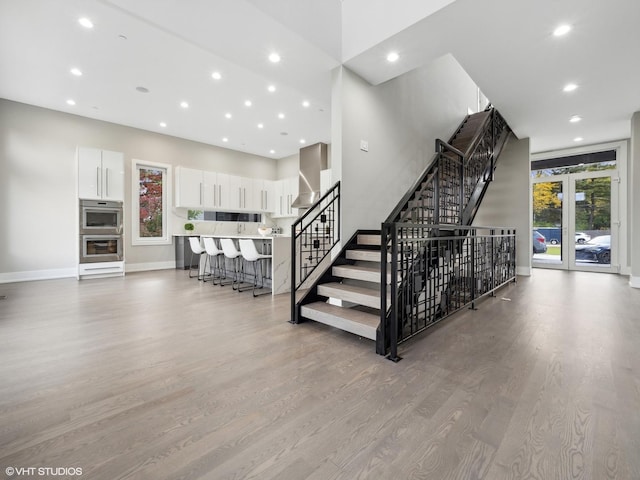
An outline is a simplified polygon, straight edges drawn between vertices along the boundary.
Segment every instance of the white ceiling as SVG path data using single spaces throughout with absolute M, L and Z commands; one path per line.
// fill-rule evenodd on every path
M 23 0 L 0 0 L 0 97 L 57 110 L 275 158 L 297 153 L 302 138 L 307 144 L 330 141 L 331 71 L 342 63 L 375 85 L 425 64 L 446 53 L 451 53 L 503 114 L 518 136 L 532 138 L 532 151 L 542 151 L 629 137 L 630 114 L 640 109 L 640 2 L 635 0 L 539 0 L 535 2 L 504 0 Z M 566 37 L 554 38 L 551 31 L 560 23 L 570 23 L 574 28 Z M 96 27 L 87 31 L 76 22 L 81 15 L 92 19 Z M 385 61 L 387 52 L 397 50 L 401 59 L 393 65 Z M 570 94 L 562 92 L 562 87 L 571 80 L 580 86 Z M 274 65 L 266 57 L 276 50 L 283 60 Z M 79 78 L 69 73 L 72 66 L 83 70 Z M 570 116 L 582 115 L 580 123 L 569 123 Z M 220 81 L 210 77 L 215 70 L 223 74 Z M 150 93 L 139 93 L 135 87 L 146 87 Z M 189 109 L 179 107 L 181 100 L 189 102 Z M 275 85 L 276 92 L 267 92 L 267 85 Z M 75 106 L 66 105 L 67 99 L 75 99 Z M 252 100 L 252 107 L 243 106 L 246 99 Z

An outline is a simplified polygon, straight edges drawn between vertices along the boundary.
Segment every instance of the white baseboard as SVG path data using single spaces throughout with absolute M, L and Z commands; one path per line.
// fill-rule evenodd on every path
M 527 266 L 524 267 L 520 266 L 521 267 L 516 266 L 516 275 L 521 276 L 531 276 L 531 267 Z
M 175 269 L 176 265 L 175 261 L 164 261 L 160 262 L 136 263 L 136 264 L 125 263 L 125 273 L 148 271 L 168 269 Z
M 56 279 L 67 278 L 73 278 L 77 277 L 77 267 L 71 268 L 30 271 L 14 272 L 0 273 L 0 283 L 9 283 L 31 281 Z
M 630 280 L 629 283 L 632 288 L 640 288 L 640 276 L 630 276 Z

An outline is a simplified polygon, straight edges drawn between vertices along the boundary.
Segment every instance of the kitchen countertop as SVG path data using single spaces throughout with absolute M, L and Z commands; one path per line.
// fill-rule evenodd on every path
M 280 234 L 275 234 L 267 235 L 263 236 L 259 234 L 203 234 L 195 233 L 193 234 L 173 234 L 174 237 L 184 237 L 197 236 L 202 237 L 225 238 L 234 238 L 241 239 L 239 238 L 250 239 L 262 239 L 285 238 L 290 238 L 290 235 Z

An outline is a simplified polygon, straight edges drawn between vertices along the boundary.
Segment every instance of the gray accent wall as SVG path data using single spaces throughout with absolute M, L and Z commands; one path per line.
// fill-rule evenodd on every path
M 125 232 L 131 232 L 131 160 L 135 159 L 221 172 L 255 178 L 277 179 L 277 164 L 276 160 L 119 125 L 0 99 L 0 282 L 7 281 L 74 276 L 77 261 L 76 238 L 78 215 L 76 180 L 76 146 L 83 146 L 123 152 L 125 157 Z M 168 266 L 174 261 L 174 249 L 172 245 L 150 246 L 133 246 L 129 239 L 125 243 L 126 265 L 137 265 L 141 269 Z M 172 209 L 170 231 L 179 234 L 185 221 L 183 213 Z
M 499 158 L 493 181 L 490 183 L 474 220 L 474 226 L 490 226 L 516 228 L 516 259 L 517 275 L 531 275 L 532 247 L 532 239 L 530 223 L 531 214 L 530 173 L 530 142 L 528 138 L 518 140 L 512 135 Z
M 334 74 L 334 87 L 332 103 L 332 143 L 333 147 L 332 170 L 334 180 L 341 179 L 343 213 L 342 238 L 347 239 L 358 229 L 378 229 L 434 154 L 436 138 L 449 139 L 470 109 L 476 111 L 478 102 L 477 86 L 452 56 L 446 55 L 429 65 L 377 86 L 372 86 L 345 67 L 340 67 Z M 368 141 L 369 152 L 360 150 L 361 140 Z

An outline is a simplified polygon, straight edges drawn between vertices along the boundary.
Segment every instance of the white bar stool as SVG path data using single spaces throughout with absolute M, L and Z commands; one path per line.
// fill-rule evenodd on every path
M 239 288 L 240 279 L 239 281 L 240 268 L 241 252 L 237 250 L 237 249 L 232 239 L 225 238 L 220 240 L 220 242 L 225 258 L 231 260 L 233 265 L 234 273 L 231 283 L 233 289 L 236 290 Z M 236 282 L 239 285 L 236 288 Z
M 256 288 L 260 289 L 264 288 L 264 280 L 263 261 L 272 258 L 272 255 L 267 255 L 259 253 L 256 248 L 254 241 L 250 239 L 240 239 L 239 244 L 241 253 L 244 260 L 253 264 L 254 274 L 254 279 L 252 291 L 254 297 L 271 293 L 271 291 L 265 291 L 259 294 L 255 293 Z M 260 270 L 260 284 L 258 287 L 258 266 Z
M 210 270 L 209 275 L 212 280 L 212 284 L 216 286 L 216 279 L 222 280 L 223 276 L 224 259 L 223 262 L 223 266 L 220 265 L 220 256 L 223 255 L 223 251 L 217 247 L 215 239 L 211 237 L 203 237 L 204 248 L 208 257 Z M 215 274 L 217 269 L 217 275 Z
M 193 278 L 196 277 L 192 275 L 193 267 L 193 259 L 194 255 L 198 255 L 198 266 L 197 273 L 198 280 L 203 280 L 206 269 L 206 258 L 204 269 L 201 275 L 200 264 L 201 255 L 206 252 L 200 242 L 200 237 L 190 236 L 189 240 L 191 251 L 191 255 L 189 267 L 189 278 Z

